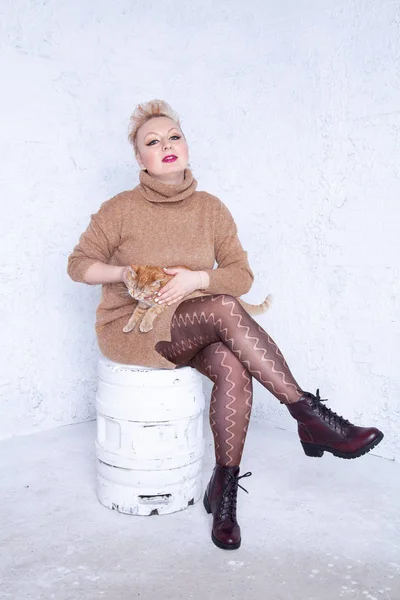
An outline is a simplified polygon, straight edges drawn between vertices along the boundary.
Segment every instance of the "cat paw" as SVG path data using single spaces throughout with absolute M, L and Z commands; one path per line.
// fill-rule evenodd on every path
M 140 331 L 144 333 L 146 333 L 152 330 L 152 324 L 147 324 L 142 322 L 139 327 Z
M 127 325 L 123 327 L 123 331 L 124 333 L 128 333 L 132 331 L 134 328 L 134 326 L 131 326 Z

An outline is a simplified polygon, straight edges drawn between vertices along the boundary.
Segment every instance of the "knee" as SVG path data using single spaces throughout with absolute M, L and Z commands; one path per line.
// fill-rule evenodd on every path
M 240 304 L 237 298 L 236 297 L 229 294 L 219 294 L 214 296 L 221 304 L 222 305 L 236 305 L 240 306 Z
M 218 301 L 219 306 L 222 314 L 232 313 L 232 311 L 236 312 L 240 312 L 244 309 L 237 298 L 231 295 L 227 294 L 218 294 L 220 295 L 214 296 Z

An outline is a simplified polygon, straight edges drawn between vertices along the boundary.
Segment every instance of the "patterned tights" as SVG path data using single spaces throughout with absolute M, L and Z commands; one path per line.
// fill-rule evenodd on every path
M 252 377 L 254 377 L 277 398 L 284 404 L 296 402 L 304 394 L 293 377 L 281 352 L 273 340 L 244 309 L 235 297 L 227 295 L 212 295 L 186 300 L 177 307 L 171 323 L 171 342 L 159 342 L 156 346 L 156 350 L 167 359 L 179 366 L 191 365 L 214 382 L 210 407 L 210 422 L 214 437 L 217 463 L 224 466 L 238 466 L 240 462 L 246 437 L 252 405 Z

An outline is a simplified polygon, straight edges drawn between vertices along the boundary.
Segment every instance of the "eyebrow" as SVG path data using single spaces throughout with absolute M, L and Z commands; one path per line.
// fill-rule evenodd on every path
M 146 138 L 147 136 L 152 134 L 153 135 L 159 135 L 158 133 L 154 132 L 148 132 L 145 137 Z M 178 131 L 180 130 L 176 127 L 174 127 L 169 130 L 168 129 L 168 133 L 173 130 L 176 129 Z

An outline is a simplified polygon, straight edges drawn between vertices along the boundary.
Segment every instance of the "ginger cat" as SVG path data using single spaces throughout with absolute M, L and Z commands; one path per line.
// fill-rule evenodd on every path
M 175 276 L 166 274 L 161 267 L 142 265 L 131 265 L 126 276 L 126 282 L 129 295 L 139 302 L 127 324 L 123 327 L 123 332 L 127 333 L 133 330 L 138 323 L 140 332 L 147 332 L 152 330 L 154 319 L 165 310 L 167 304 L 159 304 L 154 301 L 155 294 L 171 280 Z M 238 299 L 240 303 L 250 315 L 258 315 L 264 313 L 270 307 L 272 300 L 272 296 L 268 295 L 262 304 L 256 305 L 250 304 L 239 298 Z M 196 291 L 186 297 L 191 298 L 210 295 L 201 291 Z

